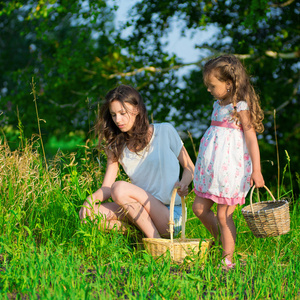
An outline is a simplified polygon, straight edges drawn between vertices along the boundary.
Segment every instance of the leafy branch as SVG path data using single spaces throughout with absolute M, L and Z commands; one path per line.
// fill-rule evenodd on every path
M 296 0 L 289 0 L 283 3 L 277 3 L 275 4 L 276 3 L 269 5 L 272 7 L 284 7 L 289 5 L 295 1 Z
M 112 74 L 108 75 L 106 74 L 102 74 L 103 77 L 107 79 L 111 79 L 119 77 L 123 78 L 126 77 L 130 77 L 142 72 L 147 71 L 154 73 L 165 73 L 171 70 L 176 70 L 186 66 L 199 65 L 204 62 L 215 56 L 225 54 L 209 47 L 205 46 L 200 49 L 208 49 L 215 53 L 214 55 L 204 58 L 195 62 L 187 63 L 180 63 L 166 68 L 162 68 L 151 66 L 147 66 L 140 68 L 127 72 L 119 72 Z M 294 59 L 300 57 L 300 49 L 299 51 L 287 53 L 280 53 L 273 51 L 265 51 L 265 55 L 269 57 L 275 58 Z M 258 55 L 252 54 L 233 54 L 237 57 L 241 59 L 247 59 L 254 58 Z M 96 72 L 85 69 L 82 71 L 92 74 L 96 75 Z M 95 86 L 92 88 L 95 89 Z

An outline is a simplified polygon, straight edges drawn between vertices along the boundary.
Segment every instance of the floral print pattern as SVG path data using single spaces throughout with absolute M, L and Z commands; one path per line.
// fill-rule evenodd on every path
M 245 203 L 245 197 L 250 188 L 250 179 L 252 171 L 252 165 L 250 156 L 246 144 L 243 131 L 238 129 L 216 126 L 210 126 L 202 138 L 200 144 L 199 151 L 195 168 L 194 181 L 194 190 L 197 195 L 201 197 L 210 199 L 219 204 L 234 205 L 239 204 L 241 205 Z M 236 122 L 232 120 L 233 106 L 232 104 L 221 106 L 219 101 L 216 101 L 213 106 L 212 121 L 227 122 Z M 237 111 L 248 110 L 248 104 L 244 101 L 237 102 Z

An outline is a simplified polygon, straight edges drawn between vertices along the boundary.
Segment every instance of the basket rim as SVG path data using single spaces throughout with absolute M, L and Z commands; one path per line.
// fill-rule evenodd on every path
M 174 239 L 172 243 L 169 239 L 169 241 L 160 242 L 156 241 L 142 241 L 147 245 L 155 245 L 160 246 L 158 245 L 170 247 L 177 246 L 186 246 L 184 245 L 197 246 L 198 248 L 198 244 L 200 247 L 204 245 L 207 246 L 209 246 L 211 242 L 210 241 L 206 241 L 196 240 L 192 239 L 194 240 L 177 241 L 175 240 Z
M 176 239 L 173 239 L 173 242 L 179 243 L 190 242 L 200 242 L 209 243 L 213 241 L 213 239 L 207 238 L 180 238 Z M 149 243 L 150 242 L 156 242 L 160 244 L 164 244 L 164 243 L 168 244 L 172 241 L 170 239 L 148 238 L 143 238 L 142 241 L 145 242 Z
M 261 209 L 255 212 L 251 210 L 255 207 L 262 204 L 275 203 L 280 203 L 284 204 L 278 207 L 271 208 L 268 210 L 279 210 L 283 208 L 284 206 L 285 205 L 290 203 L 288 201 L 284 199 L 279 199 L 281 200 L 276 200 L 264 201 L 251 204 L 244 206 L 241 210 L 242 214 L 258 214 L 263 210 Z M 245 210 L 248 209 L 250 210 Z
M 257 194 L 258 202 L 257 202 L 253 204 L 253 203 L 252 199 L 254 190 L 256 187 L 256 185 L 254 184 L 251 189 L 250 194 L 250 204 L 242 208 L 242 214 L 251 214 L 245 211 L 245 209 L 249 207 L 250 205 L 250 207 L 252 214 L 253 215 L 257 215 L 261 210 L 256 211 L 258 212 L 254 212 L 254 206 L 263 203 L 272 203 L 286 201 L 284 202 L 288 203 L 288 201 L 284 199 L 280 199 L 276 200 L 272 193 L 266 185 L 263 186 L 267 191 L 273 200 L 267 201 L 260 201 L 259 193 L 257 187 Z M 282 209 L 279 207 L 275 208 L 273 208 L 273 210 Z

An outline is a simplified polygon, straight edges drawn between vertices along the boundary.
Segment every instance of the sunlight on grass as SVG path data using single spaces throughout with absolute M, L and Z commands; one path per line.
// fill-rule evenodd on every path
M 48 163 L 49 167 L 45 167 L 40 151 L 39 139 L 33 139 L 17 150 L 11 151 L 2 137 L 0 144 L 0 159 L 1 173 L 0 190 L 1 194 L 0 241 L 0 293 L 2 299 L 63 299 L 199 299 L 294 299 L 300 296 L 299 263 L 299 246 L 300 242 L 299 225 L 299 199 L 292 199 L 293 193 L 285 188 L 283 193 L 290 197 L 291 232 L 283 236 L 261 239 L 255 238 L 249 229 L 241 213 L 241 206 L 237 209 L 234 216 L 238 231 L 235 257 L 236 269 L 226 272 L 220 267 L 221 253 L 220 247 L 213 247 L 204 265 L 194 256 L 192 261 L 178 265 L 173 263 L 168 255 L 155 260 L 143 250 L 142 241 L 143 236 L 134 226 L 130 226 L 126 236 L 117 231 L 106 232 L 91 222 L 81 223 L 78 217 L 80 206 L 88 194 L 100 186 L 103 179 L 105 160 L 104 154 L 93 151 L 88 143 L 76 153 L 66 155 L 60 152 Z M 209 234 L 193 214 L 191 208 L 194 196 L 191 191 L 186 200 L 188 209 L 188 218 L 186 234 L 188 238 L 210 238 Z M 285 170 L 285 176 L 289 179 L 289 166 Z M 118 179 L 127 179 L 120 173 Z

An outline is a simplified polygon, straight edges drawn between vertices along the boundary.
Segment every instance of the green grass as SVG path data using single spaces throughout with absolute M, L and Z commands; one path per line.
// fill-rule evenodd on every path
M 40 154 L 38 141 L 27 141 L 23 147 L 12 152 L 2 139 L 0 143 L 0 199 L 0 299 L 193 299 L 300 299 L 300 256 L 299 252 L 300 238 L 299 228 L 300 222 L 300 214 L 299 199 L 292 199 L 292 190 L 282 189 L 290 199 L 291 232 L 283 236 L 261 239 L 255 238 L 247 226 L 241 212 L 241 206 L 237 209 L 234 216 L 238 234 L 235 256 L 236 268 L 227 272 L 220 267 L 221 251 L 218 247 L 211 252 L 204 265 L 195 256 L 193 261 L 180 264 L 173 264 L 169 256 L 155 260 L 144 251 L 142 244 L 142 235 L 133 225 L 127 234 L 123 235 L 116 231 L 107 232 L 99 229 L 93 223 L 82 224 L 77 216 L 80 206 L 88 194 L 100 186 L 104 175 L 105 155 L 96 156 L 89 145 L 79 149 L 77 154 L 63 155 L 60 151 L 46 167 Z M 186 199 L 188 208 L 187 237 L 208 238 L 209 234 L 191 211 L 193 196 L 192 191 Z M 119 174 L 119 179 L 126 179 L 123 174 Z

